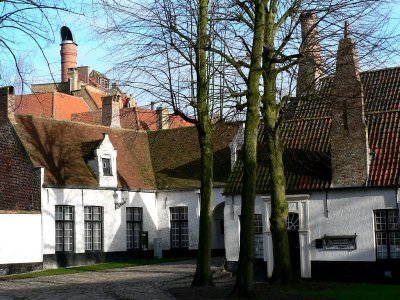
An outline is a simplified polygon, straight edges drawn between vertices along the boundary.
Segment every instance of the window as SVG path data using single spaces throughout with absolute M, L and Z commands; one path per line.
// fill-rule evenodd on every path
M 171 248 L 188 248 L 189 246 L 188 220 L 188 207 L 170 207 L 171 221 Z
M 63 251 L 64 252 L 69 252 L 74 250 L 74 206 L 68 206 L 56 205 L 55 208 L 55 251 L 59 252 Z
M 110 158 L 102 158 L 103 174 L 105 176 L 112 176 L 111 167 L 111 163 Z
M 399 216 L 399 212 L 395 208 L 390 210 L 378 210 L 374 211 L 375 223 L 375 233 L 376 253 L 377 259 L 400 259 L 400 235 Z
M 126 208 L 127 228 L 127 249 L 140 249 L 140 234 L 142 230 L 143 222 L 142 223 L 143 217 L 143 209 L 138 207 L 128 207 Z
M 255 258 L 263 258 L 263 230 L 262 215 L 260 214 L 255 214 L 254 219 L 254 242 Z
M 85 250 L 90 251 L 102 251 L 103 223 L 103 208 L 96 206 L 84 206 L 85 234 Z

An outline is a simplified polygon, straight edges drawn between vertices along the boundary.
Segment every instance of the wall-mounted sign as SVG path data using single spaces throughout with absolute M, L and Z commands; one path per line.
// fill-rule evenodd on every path
M 356 250 L 357 247 L 356 242 L 356 235 L 353 235 L 349 236 L 324 236 L 323 240 L 324 242 L 324 249 L 327 250 Z

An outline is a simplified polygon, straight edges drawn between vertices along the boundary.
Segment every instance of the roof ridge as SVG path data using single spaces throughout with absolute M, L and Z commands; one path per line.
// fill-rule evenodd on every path
M 391 109 L 393 110 L 389 110 L 375 111 L 377 110 L 373 111 L 365 111 L 365 113 L 366 115 L 379 114 L 387 113 L 400 112 L 400 109 Z

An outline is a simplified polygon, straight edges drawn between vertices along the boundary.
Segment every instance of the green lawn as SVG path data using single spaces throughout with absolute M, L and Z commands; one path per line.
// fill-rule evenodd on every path
M 162 259 L 136 259 L 117 262 L 113 262 L 82 266 L 63 268 L 43 270 L 44 271 L 36 271 L 28 273 L 18 274 L 12 275 L 0 276 L 0 280 L 8 280 L 28 278 L 32 278 L 45 276 L 60 275 L 76 273 L 83 272 L 92 272 L 101 271 L 105 270 L 118 268 L 133 267 L 137 266 L 154 264 L 184 260 L 183 258 L 171 258 L 169 259 L 166 258 Z
M 327 283 L 326 287 L 323 287 L 315 289 L 309 289 L 305 286 L 300 288 L 290 288 L 288 292 L 290 294 L 302 296 L 306 299 L 329 299 L 352 300 L 360 299 L 365 300 L 372 299 L 370 300 L 391 299 L 400 299 L 400 285 L 369 284 L 363 283 L 354 283 L 350 284 L 340 283 L 333 283 L 331 284 Z

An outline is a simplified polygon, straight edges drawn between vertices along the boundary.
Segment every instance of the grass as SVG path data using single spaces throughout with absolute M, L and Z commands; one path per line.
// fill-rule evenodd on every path
M 256 288 L 257 299 L 265 299 L 264 295 L 269 295 L 271 299 L 292 299 L 333 300 L 337 299 L 344 300 L 351 300 L 358 299 L 369 300 L 400 299 L 400 286 L 398 285 L 359 283 L 342 283 L 320 282 L 301 282 L 288 286 L 284 285 L 264 284 L 259 284 Z
M 347 300 L 360 299 L 367 300 L 371 299 L 375 300 L 382 299 L 400 299 L 400 286 L 396 285 L 372 284 L 358 283 L 360 284 L 349 284 L 339 283 L 337 284 L 333 284 L 324 289 L 308 291 L 301 290 L 297 289 L 293 291 L 296 293 L 306 297 L 312 297 L 312 299 L 334 299 Z
M 63 268 L 51 269 L 40 271 L 35 271 L 28 273 L 10 275 L 0 276 L 0 281 L 9 280 L 23 279 L 28 278 L 33 278 L 46 276 L 61 275 L 77 273 L 84 272 L 93 272 L 106 270 L 120 268 L 132 267 L 162 263 L 180 261 L 186 259 L 182 258 L 170 258 L 158 259 L 153 258 L 149 259 L 137 259 L 114 262 L 96 264 L 83 266 L 69 267 Z

